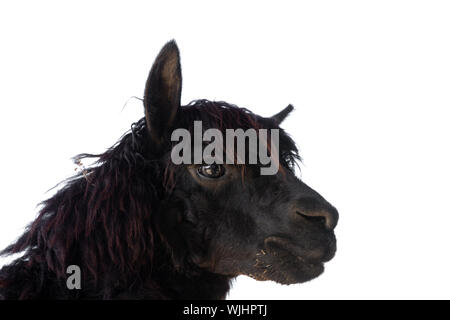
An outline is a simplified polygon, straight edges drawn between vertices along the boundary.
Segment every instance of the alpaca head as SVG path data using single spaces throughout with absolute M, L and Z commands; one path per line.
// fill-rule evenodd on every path
M 261 117 L 247 110 L 222 102 L 198 101 L 186 106 L 180 106 L 182 81 L 179 52 L 175 42 L 171 41 L 161 50 L 151 70 L 147 81 L 144 100 L 147 127 L 151 142 L 148 147 L 157 155 L 165 168 L 166 192 L 155 218 L 161 238 L 170 252 L 175 264 L 181 268 L 187 264 L 218 274 L 229 276 L 247 275 L 259 280 L 271 280 L 285 284 L 298 283 L 310 280 L 323 272 L 325 262 L 332 258 L 336 250 L 336 240 L 333 232 L 338 220 L 338 211 L 318 193 L 301 181 L 294 173 L 295 161 L 299 159 L 295 144 L 279 125 L 292 109 L 291 105 L 272 117 Z M 205 133 L 208 128 L 223 134 L 224 156 L 239 149 L 227 150 L 226 134 L 229 129 L 256 130 L 265 129 L 269 136 L 277 138 L 277 144 L 267 143 L 267 154 L 277 154 L 277 171 L 264 175 L 262 170 L 268 163 L 242 161 L 233 163 L 202 160 L 181 163 L 173 161 L 173 148 L 177 145 L 173 133 L 177 130 L 193 135 Z M 200 148 L 206 148 L 205 141 L 193 137 L 182 151 L 183 159 L 194 159 L 197 147 L 193 140 L 200 141 Z M 248 143 L 240 150 L 244 152 L 243 159 L 248 160 L 253 148 L 269 141 L 256 133 L 255 144 Z M 196 122 L 201 125 L 200 132 L 196 128 Z

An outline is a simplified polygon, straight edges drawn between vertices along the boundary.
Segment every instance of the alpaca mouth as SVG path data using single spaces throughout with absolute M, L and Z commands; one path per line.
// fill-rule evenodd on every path
M 317 248 L 310 249 L 304 248 L 288 238 L 276 236 L 270 236 L 264 240 L 264 250 L 257 254 L 256 265 L 261 268 L 261 272 L 250 273 L 249 275 L 258 280 L 271 280 L 283 284 L 288 284 L 303 283 L 319 276 L 325 271 L 324 262 L 330 260 L 334 254 L 335 248 L 334 242 L 332 238 L 323 245 Z
M 307 250 L 295 244 L 290 240 L 286 238 L 276 236 L 272 236 L 265 239 L 264 242 L 265 247 L 267 250 L 275 255 L 279 255 L 281 251 L 282 252 L 291 256 L 299 263 L 312 267 L 315 265 L 322 265 L 326 262 L 331 260 L 334 256 L 336 250 L 336 246 L 335 241 L 328 241 L 327 245 L 322 247 L 317 248 L 312 250 Z

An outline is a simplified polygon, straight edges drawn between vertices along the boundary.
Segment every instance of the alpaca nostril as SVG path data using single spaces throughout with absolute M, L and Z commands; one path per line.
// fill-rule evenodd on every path
M 326 224 L 326 219 L 324 216 L 318 215 L 312 215 L 304 213 L 300 211 L 297 211 L 297 213 L 305 219 L 309 221 L 323 223 L 321 224 Z
M 334 229 L 337 224 L 338 216 L 337 210 L 333 208 L 329 210 L 321 210 L 307 211 L 305 210 L 301 211 L 297 210 L 296 212 L 305 219 L 312 222 L 317 222 L 323 224 L 327 229 L 332 230 Z

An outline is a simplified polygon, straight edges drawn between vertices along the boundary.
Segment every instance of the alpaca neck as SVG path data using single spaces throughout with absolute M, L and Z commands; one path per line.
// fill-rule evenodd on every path
M 172 299 L 212 299 L 216 300 L 221 299 L 225 299 L 230 287 L 230 282 L 233 277 L 213 273 L 195 266 L 187 266 L 181 271 L 172 264 L 167 263 L 171 260 L 166 250 L 155 250 L 155 259 L 150 278 L 151 283 L 161 289 L 165 298 Z

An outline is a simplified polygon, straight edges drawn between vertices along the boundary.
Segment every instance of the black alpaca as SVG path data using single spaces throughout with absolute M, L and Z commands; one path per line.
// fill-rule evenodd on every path
M 279 172 L 274 175 L 261 175 L 258 164 L 231 165 L 227 164 L 174 165 L 169 154 L 174 144 L 170 138 L 174 128 L 184 128 L 193 134 L 193 121 L 202 120 L 203 129 L 216 128 L 223 132 L 227 129 L 279 129 L 279 125 L 293 108 L 289 107 L 272 117 L 265 118 L 231 104 L 201 100 L 195 101 L 186 106 L 180 106 L 181 88 L 181 72 L 178 47 L 172 40 L 160 52 L 150 72 L 144 95 L 145 117 L 133 124 L 130 132 L 126 134 L 111 148 L 99 155 L 82 154 L 77 159 L 96 157 L 96 163 L 68 181 L 54 196 L 43 202 L 39 215 L 18 240 L 3 251 L 3 255 L 22 253 L 21 257 L 0 270 L 0 298 L 7 299 L 225 299 L 231 279 L 242 274 L 261 280 L 273 280 L 283 284 L 301 283 L 323 273 L 323 263 L 331 259 L 337 249 L 333 231 L 338 219 L 337 211 L 326 200 L 296 177 L 293 168 L 299 157 L 294 142 L 281 128 L 279 132 Z M 81 289 L 69 289 L 67 285 L 67 268 L 75 264 L 81 269 Z

